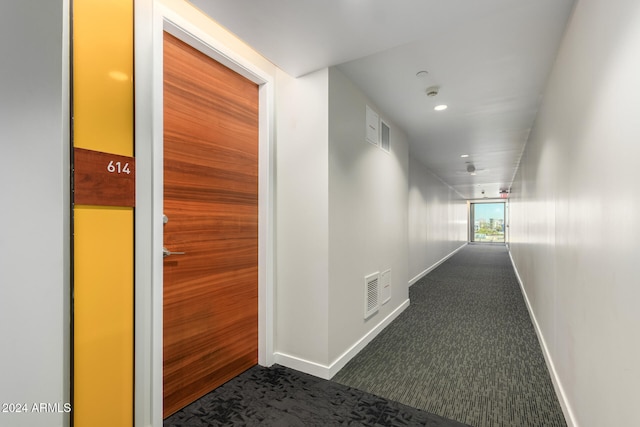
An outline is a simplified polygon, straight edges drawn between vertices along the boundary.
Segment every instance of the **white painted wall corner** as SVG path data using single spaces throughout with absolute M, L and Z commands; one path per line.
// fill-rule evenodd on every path
M 410 302 L 408 298 L 399 306 L 359 340 L 355 343 L 332 363 L 328 366 L 287 354 L 276 352 L 274 356 L 275 363 L 296 370 L 325 379 L 330 379 L 336 374 L 354 357 L 409 306 Z

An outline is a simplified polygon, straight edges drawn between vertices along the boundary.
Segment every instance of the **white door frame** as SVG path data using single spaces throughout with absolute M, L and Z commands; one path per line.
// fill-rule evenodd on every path
M 135 383 L 135 421 L 137 426 L 162 426 L 162 309 L 163 264 L 161 251 L 163 239 L 162 209 L 163 205 L 163 30 L 169 33 L 253 82 L 259 85 L 259 164 L 258 217 L 258 364 L 265 366 L 273 365 L 274 319 L 274 202 L 274 165 L 273 135 L 274 77 L 238 54 L 199 27 L 171 9 L 151 0 L 146 0 L 135 12 L 152 18 L 151 26 L 140 16 L 136 20 L 136 37 L 136 220 L 136 258 Z M 143 62 L 151 57 L 151 67 Z M 140 81 L 148 77 L 152 83 Z M 148 53 L 149 40 L 152 47 Z

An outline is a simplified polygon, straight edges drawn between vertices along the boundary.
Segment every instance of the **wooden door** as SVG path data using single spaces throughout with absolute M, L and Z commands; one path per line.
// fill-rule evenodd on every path
M 258 321 L 258 86 L 169 34 L 164 34 L 164 213 L 169 220 L 164 226 L 164 247 L 171 252 L 183 252 L 164 257 L 163 348 L 164 418 L 173 413 L 257 363 Z

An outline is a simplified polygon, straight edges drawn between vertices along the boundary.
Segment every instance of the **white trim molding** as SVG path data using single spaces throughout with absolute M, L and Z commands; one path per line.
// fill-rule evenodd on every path
M 354 357 L 411 304 L 408 298 L 370 331 L 361 338 L 333 362 L 328 366 L 287 354 L 275 352 L 275 363 L 312 375 L 325 379 L 330 379 L 336 374 Z

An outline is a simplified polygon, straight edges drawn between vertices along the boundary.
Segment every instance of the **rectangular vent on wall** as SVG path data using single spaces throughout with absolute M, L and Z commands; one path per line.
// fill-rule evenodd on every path
M 380 145 L 381 149 L 387 152 L 390 152 L 390 129 L 388 125 L 383 121 L 381 121 L 381 143 Z
M 364 290 L 365 294 L 364 318 L 366 319 L 378 311 L 380 305 L 379 302 L 379 274 L 380 273 L 376 272 L 365 277 L 365 286 Z
M 380 293 L 381 305 L 385 304 L 390 300 L 391 296 L 391 269 L 388 269 L 380 274 Z
M 366 109 L 366 140 L 370 143 L 377 146 L 379 145 L 379 115 L 371 108 L 367 104 Z

